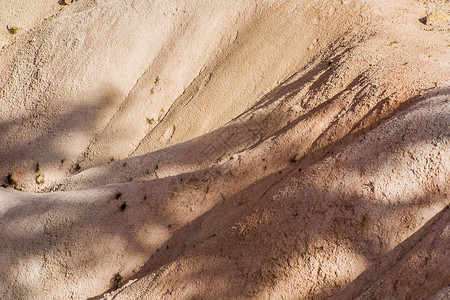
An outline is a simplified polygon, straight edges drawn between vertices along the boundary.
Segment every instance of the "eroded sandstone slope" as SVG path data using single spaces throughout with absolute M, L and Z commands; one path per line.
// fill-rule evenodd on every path
M 0 188 L 0 293 L 10 299 L 46 299 L 103 297 L 116 299 L 265 298 L 298 298 L 381 299 L 387 297 L 424 299 L 449 292 L 449 193 L 449 24 L 426 22 L 423 17 L 448 14 L 448 1 L 236 1 L 78 1 L 65 6 L 44 2 L 39 9 L 23 11 L 31 15 L 17 34 L 3 32 L 0 54 L 0 170 L 5 188 Z M 17 23 L 26 18 L 11 12 L 3 14 L 0 23 L 11 17 Z

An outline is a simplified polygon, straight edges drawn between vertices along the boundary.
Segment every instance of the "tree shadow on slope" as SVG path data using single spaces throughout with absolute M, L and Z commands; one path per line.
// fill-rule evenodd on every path
M 207 202 L 212 207 L 203 207 L 206 212 L 198 216 L 192 216 L 190 220 L 181 222 L 173 209 L 167 209 L 175 202 L 189 211 L 189 206 L 196 205 L 201 208 L 205 193 L 213 193 L 214 187 L 210 182 L 222 180 L 220 167 L 202 170 L 189 174 L 183 174 L 173 177 L 167 177 L 149 182 L 138 182 L 101 187 L 96 190 L 74 192 L 73 199 L 78 199 L 77 203 L 58 203 L 58 193 L 38 197 L 35 203 L 26 203 L 6 212 L 2 221 L 5 226 L 19 223 L 18 216 L 23 219 L 37 217 L 46 220 L 34 236 L 29 239 L 12 235 L 8 236 L 8 231 L 3 231 L 5 246 L 24 242 L 27 246 L 24 257 L 36 254 L 35 241 L 43 242 L 40 254 L 45 257 L 45 253 L 55 253 L 55 261 L 58 252 L 70 245 L 56 242 L 66 238 L 72 242 L 83 241 L 86 252 L 81 262 L 71 262 L 69 257 L 65 256 L 69 261 L 62 264 L 61 274 L 74 269 L 81 273 L 86 271 L 83 266 L 84 262 L 93 263 L 92 268 L 103 268 L 101 258 L 109 254 L 97 252 L 98 245 L 91 245 L 91 239 L 98 240 L 105 244 L 109 238 L 118 237 L 128 245 L 124 248 L 119 243 L 114 253 L 131 252 L 130 256 L 149 256 L 153 251 L 153 255 L 136 278 L 141 278 L 145 275 L 175 261 L 186 253 L 196 253 L 198 245 L 209 240 L 213 241 L 226 233 L 214 232 L 231 226 L 260 205 L 262 197 L 266 203 L 271 186 L 278 188 L 277 183 L 285 179 L 286 174 L 297 173 L 300 166 L 304 170 L 321 159 L 312 160 L 309 158 L 326 156 L 325 148 L 319 147 L 294 164 L 263 178 L 249 187 L 236 190 L 233 196 L 224 198 L 217 192 L 213 201 Z M 230 149 L 224 144 L 213 146 L 213 160 L 204 152 L 199 154 L 213 162 L 228 154 L 250 148 L 252 141 L 244 143 L 241 139 L 235 139 Z M 169 240 L 146 244 L 140 236 L 140 226 L 148 227 L 150 232 L 155 229 L 170 228 L 168 236 L 174 232 Z M 281 230 L 278 239 L 283 243 L 287 240 L 303 241 L 306 251 L 316 251 L 311 241 L 316 237 L 328 236 L 322 232 L 313 233 L 303 239 L 292 235 L 285 238 Z M 277 241 L 276 236 L 251 249 L 254 240 L 243 240 L 241 246 L 236 248 L 230 246 L 230 252 L 237 251 L 238 255 L 251 251 L 256 254 L 266 244 L 272 244 L 272 240 Z M 79 211 L 78 217 L 54 224 L 49 217 L 58 215 L 58 211 Z M 277 257 L 280 247 L 276 246 L 252 264 L 264 266 L 264 258 Z M 257 281 L 258 286 L 267 287 L 277 279 L 266 275 L 262 281 Z M 227 135 L 218 130 L 210 135 L 210 141 L 226 139 Z M 292 208 L 286 209 L 274 218 L 281 222 Z M 326 194 L 322 187 L 315 187 L 310 195 Z M 324 202 L 340 208 L 342 199 Z M 375 210 L 389 211 L 389 205 L 374 206 Z M 371 204 L 369 200 L 351 198 L 350 202 L 358 202 Z M 262 233 L 271 232 L 272 225 L 263 225 Z M 211 276 L 227 268 L 222 265 L 211 272 Z M 313 228 L 314 224 L 307 222 L 295 230 L 303 228 Z M 10 265 L 7 272 L 13 272 L 14 265 L 12 261 L 4 261 Z M 314 213 L 319 221 L 326 209 Z M 233 125 L 228 132 L 232 134 L 241 129 Z M 252 280 L 247 282 L 249 286 L 246 290 L 256 289 Z M 192 165 L 202 165 L 204 161 L 192 160 Z M 246 132 L 255 125 L 241 125 Z M 339 140 L 329 147 L 343 146 Z M 286 151 L 293 154 L 296 150 L 296 145 Z M 276 270 L 277 263 L 264 271 Z M 74 235 L 70 235 L 66 231 L 69 227 L 73 229 Z M 346 217 L 353 226 L 354 216 Z M 116 270 L 111 273 L 110 277 L 121 270 L 115 265 Z M 185 150 L 186 144 L 181 144 L 178 149 Z M 147 234 L 146 239 L 152 239 L 153 234 Z M 420 141 L 410 140 L 406 142 L 412 144 Z M 95 196 L 100 189 L 102 197 Z M 368 244 L 377 242 L 368 238 Z M 82 236 L 89 233 L 89 240 Z M 51 201 L 45 201 L 45 197 L 50 197 Z M 177 223 L 187 223 L 189 225 L 177 225 Z M 220 250 L 220 243 L 214 247 Z M 170 162 L 174 165 L 180 162 L 176 161 Z M 253 273 L 264 272 L 258 269 Z M 353 140 L 359 135 L 355 132 Z M 125 209 L 121 209 L 125 202 Z M 97 230 L 101 233 L 93 233 Z
M 208 297 L 225 282 L 230 285 L 225 297 L 253 296 L 260 297 L 277 285 L 279 280 L 289 277 L 292 270 L 303 269 L 304 273 L 295 275 L 298 284 L 300 274 L 304 284 L 309 285 L 308 296 L 321 298 L 337 292 L 359 273 L 356 269 L 346 278 L 342 273 L 352 269 L 352 257 L 361 270 L 376 262 L 378 258 L 423 224 L 420 213 L 428 209 L 435 210 L 441 205 L 442 199 L 436 198 L 443 186 L 428 187 L 429 183 L 421 182 L 415 184 L 415 195 L 412 200 L 407 196 L 380 202 L 373 189 L 378 188 L 377 183 L 370 185 L 362 174 L 359 186 L 346 186 L 347 190 L 332 190 L 325 184 L 317 185 L 302 174 L 298 170 L 287 167 L 282 173 L 290 175 L 272 174 L 217 205 L 186 227 L 179 229 L 160 249 L 134 279 L 156 271 L 156 282 L 165 268 L 175 262 L 172 269 L 173 275 L 168 274 L 166 284 L 174 288 L 169 293 L 175 297 L 180 296 L 183 288 L 199 281 L 198 292 L 188 292 L 182 297 Z M 430 143 L 434 139 L 422 122 L 409 122 L 392 132 L 377 144 L 380 153 L 387 153 L 393 157 L 409 151 L 411 145 L 421 144 L 423 136 L 427 138 L 425 142 Z M 164 294 L 150 280 L 135 283 L 143 292 L 142 299 Z M 188 237 L 192 237 L 202 229 L 204 238 L 196 250 L 179 244 Z M 398 153 L 388 153 L 404 131 L 409 134 L 408 139 L 398 145 Z M 182 263 L 197 260 L 199 272 L 189 276 L 190 266 Z M 353 160 L 349 160 L 345 170 L 339 172 L 360 172 Z M 378 176 L 383 176 L 382 166 L 386 162 L 374 159 L 372 169 L 380 169 Z M 349 260 L 341 262 L 333 260 L 339 257 L 339 250 L 348 252 Z M 329 178 L 331 183 L 346 179 L 333 176 L 325 171 L 324 177 Z M 294 186 L 296 193 L 288 193 L 289 197 L 276 197 Z M 442 123 L 442 116 L 436 119 L 425 119 L 427 124 Z M 183 278 L 183 264 L 188 274 Z M 426 132 L 425 136 L 414 133 L 418 131 Z M 284 177 L 284 182 L 278 184 L 280 177 Z M 344 269 L 339 269 L 339 263 L 344 264 Z M 149 288 L 142 288 L 148 282 Z M 222 232 L 217 232 L 217 228 L 222 228 Z M 434 288 L 439 288 L 439 281 Z M 145 291 L 152 294 L 145 296 Z M 220 222 L 224 223 L 214 228 Z
M 53 240 L 60 234 L 64 235 L 68 225 L 75 229 L 78 225 L 89 224 L 93 226 L 92 221 L 88 222 L 85 218 L 91 218 L 92 214 L 85 214 L 86 211 L 95 211 L 96 205 L 83 203 L 90 200 L 82 196 L 83 200 L 79 203 L 73 206 L 69 203 L 63 203 L 59 204 L 55 201 L 45 202 L 46 195 L 44 196 L 37 196 L 38 201 L 29 203 L 25 203 L 18 205 L 13 209 L 6 212 L 4 216 L 5 223 L 15 220 L 19 217 L 23 219 L 30 218 L 37 218 L 48 219 L 44 223 L 41 234 L 38 229 L 36 233 L 27 243 L 25 238 L 15 238 L 14 234 L 8 237 L 5 230 L 5 245 L 12 245 L 16 242 L 23 242 L 28 245 L 32 245 L 34 241 L 42 241 L 46 244 L 41 248 L 51 252 L 51 249 L 59 247 L 56 242 L 48 242 L 49 237 Z M 69 113 L 61 117 L 59 123 L 57 132 L 53 132 L 51 139 L 44 139 L 41 135 L 30 140 L 29 145 L 36 145 L 40 149 L 45 149 L 46 158 L 40 157 L 32 157 L 29 169 L 34 168 L 37 163 L 44 165 L 61 160 L 61 164 L 68 163 L 63 161 L 64 153 L 60 152 L 57 148 L 53 147 L 60 135 L 64 133 L 77 132 L 83 132 L 90 129 L 94 125 L 96 117 L 95 112 L 102 109 L 102 105 L 98 106 L 88 107 L 83 106 L 76 109 L 73 113 Z M 45 213 L 52 212 L 55 216 L 57 211 L 72 211 L 82 210 L 80 221 L 76 219 L 64 223 L 64 226 L 54 226 L 51 222 L 51 215 L 44 217 Z M 157 180 L 154 185 L 161 185 L 161 181 L 176 184 L 178 186 L 179 182 L 177 178 L 174 183 L 173 178 L 169 178 L 166 180 Z M 216 132 L 210 140 L 214 140 L 217 138 L 222 141 L 224 134 Z M 22 160 L 25 155 L 18 148 L 11 152 L 18 154 Z M 239 147 L 242 139 L 234 140 L 234 146 Z M 114 209 L 120 208 L 125 202 L 125 198 L 123 203 L 114 204 Z M 36 247 L 32 247 L 27 250 L 30 254 L 34 251 L 36 251 Z M 107 202 L 114 198 L 114 195 L 106 199 L 101 199 Z M 237 150 L 228 148 L 224 151 L 233 152 Z M 218 145 L 213 151 L 222 151 Z M 128 230 L 124 230 L 123 235 L 126 236 Z M 128 204 L 129 208 L 133 203 L 131 201 Z M 49 226 L 45 225 L 47 221 L 50 222 Z M 102 104 L 107 105 L 107 99 Z M 112 223 L 110 228 L 116 228 Z M 92 116 L 88 118 L 83 118 L 87 115 Z M 78 165 L 73 167 L 77 171 Z M 197 160 L 192 163 L 199 164 Z M 244 133 L 241 137 L 247 137 Z M 119 192 L 107 192 L 114 194 Z M 56 193 L 52 196 L 57 198 Z M 74 117 L 78 115 L 81 119 Z M 220 157 L 224 154 L 220 152 Z M 36 163 L 32 162 L 36 158 Z M 170 215 L 165 216 L 170 219 Z M 13 272 L 12 269 L 7 272 Z M 225 146 L 229 147 L 229 143 Z M 81 198 L 76 196 L 73 198 Z
M 329 58 L 317 57 L 318 63 L 303 75 L 304 70 L 298 72 L 277 88 L 264 97 L 253 107 L 221 128 L 192 140 L 177 144 L 167 148 L 143 155 L 129 158 L 90 170 L 74 177 L 54 185 L 51 190 L 65 190 L 89 187 L 93 187 L 100 184 L 126 182 L 133 180 L 145 180 L 171 176 L 181 173 L 190 172 L 215 165 L 220 161 L 236 154 L 256 147 L 261 143 L 270 138 L 288 130 L 300 122 L 328 107 L 337 104 L 346 92 L 360 85 L 364 78 L 364 74 L 356 77 L 336 95 L 319 103 L 310 103 L 306 100 L 294 98 L 300 91 L 310 85 L 319 85 L 328 80 L 333 74 L 332 69 L 341 64 L 341 60 L 350 52 L 352 48 L 341 50 L 340 53 Z M 296 101 L 302 101 L 303 108 L 298 117 L 293 118 L 288 116 L 285 112 L 278 109 L 280 105 L 285 105 Z M 356 99 L 361 99 L 365 95 L 358 95 Z M 333 61 L 333 66 L 329 65 L 328 61 Z
M 32 113 L 28 119 L 17 118 L 0 124 L 1 138 L 9 140 L 8 144 L 4 144 L 3 151 L 5 156 L 0 166 L 1 177 L 0 183 L 7 184 L 6 175 L 11 173 L 17 182 L 17 189 L 26 189 L 41 188 L 48 185 L 48 182 L 41 185 L 34 181 L 35 177 L 41 174 L 45 177 L 46 171 L 57 173 L 61 176 L 79 172 L 83 166 L 76 162 L 80 155 L 83 156 L 82 150 L 89 142 L 86 134 L 93 131 L 100 125 L 98 120 L 111 105 L 116 94 L 115 90 L 107 90 L 93 97 L 91 104 L 80 104 L 65 112 L 56 116 L 49 122 L 47 115 L 56 113 L 41 109 Z M 51 178 L 52 182 L 57 178 Z M 11 137 L 19 137 L 14 139 Z
M 450 222 L 450 210 L 448 204 L 442 211 L 437 214 L 416 232 L 389 252 L 381 256 L 366 270 L 340 292 L 335 296 L 340 299 L 354 299 L 359 296 L 363 298 L 383 297 L 416 298 L 424 299 L 429 297 L 446 285 L 445 278 L 449 278 L 450 274 L 447 267 L 448 255 L 446 248 L 448 245 L 448 237 L 445 233 L 445 228 Z
M 229 232 L 211 236 L 210 241 L 206 241 L 204 247 L 200 246 L 198 252 L 191 251 L 179 257 L 177 261 L 171 261 L 130 286 L 132 292 L 125 290 L 117 293 L 117 299 L 136 297 L 140 299 L 151 299 L 160 297 L 175 298 L 238 298 L 242 297 L 263 298 L 271 298 L 279 296 L 321 299 L 334 295 L 347 285 L 359 272 L 370 266 L 382 261 L 384 266 L 376 271 L 378 275 L 388 270 L 409 252 L 404 250 L 411 246 L 412 242 L 400 243 L 398 247 L 386 254 L 379 252 L 377 239 L 373 237 L 361 237 L 362 227 L 371 225 L 364 225 L 364 214 L 360 215 L 359 223 L 347 210 L 347 216 L 336 214 L 334 226 L 324 230 L 322 217 L 325 212 L 316 212 L 316 216 L 308 216 L 306 223 L 302 223 L 305 214 L 301 211 L 295 211 L 295 206 L 290 202 L 291 206 L 281 218 L 277 216 L 268 223 L 255 228 L 234 226 L 229 231 L 241 231 L 235 234 L 233 241 L 226 244 L 222 243 Z M 421 289 L 422 295 L 431 295 L 446 285 L 443 273 L 435 273 L 440 269 L 435 266 L 431 270 L 436 280 L 428 284 L 414 286 L 414 290 Z M 418 205 L 414 203 L 392 207 L 371 205 L 358 199 L 364 208 L 377 210 L 383 213 L 388 212 L 390 217 L 396 217 Z M 358 280 L 368 285 L 375 282 L 379 277 L 371 277 L 372 272 L 368 275 L 364 274 L 364 280 Z M 339 299 L 353 299 L 353 296 L 344 296 Z M 355 291 L 350 289 L 351 295 L 355 295 Z M 420 234 L 414 241 L 424 236 Z M 380 253 L 382 258 L 375 259 Z M 309 221 L 316 218 L 316 222 Z
M 56 241 L 69 239 L 75 243 L 85 240 L 86 257 L 81 261 L 94 262 L 94 268 L 102 267 L 101 257 L 106 254 L 97 252 L 82 236 L 88 232 L 99 230 L 100 234 L 94 234 L 89 237 L 98 241 L 118 236 L 125 241 L 130 241 L 128 246 L 117 252 L 125 251 L 131 255 L 149 255 L 153 250 L 154 254 L 137 278 L 154 271 L 190 252 L 195 254 L 194 245 L 199 246 L 207 240 L 213 240 L 226 233 L 216 231 L 239 222 L 242 217 L 261 206 L 263 202 L 270 202 L 268 193 L 274 193 L 268 190 L 283 179 L 286 174 L 298 172 L 297 168 L 302 162 L 298 163 L 265 178 L 227 199 L 216 199 L 216 205 L 199 217 L 195 217 L 185 226 L 176 229 L 177 217 L 167 207 L 176 201 L 186 200 L 190 194 L 184 195 L 182 189 L 212 191 L 214 187 L 206 179 L 208 174 L 216 179 L 222 176 L 219 172 L 208 170 L 198 171 L 193 178 L 187 174 L 165 178 L 149 182 L 133 183 L 101 187 L 101 196 L 97 199 L 92 195 L 99 191 L 79 191 L 73 193 L 74 199 L 81 199 L 76 203 L 60 203 L 56 201 L 60 193 L 54 193 L 50 202 L 45 200 L 48 195 L 39 196 L 34 203 L 26 203 L 6 212 L 2 221 L 5 226 L 20 226 L 19 216 L 23 219 L 34 216 L 48 220 L 43 224 L 42 233 L 34 234 L 27 243 L 23 237 L 6 237 L 4 245 L 14 245 L 15 241 L 29 245 L 26 256 L 37 253 L 32 241 L 39 241 L 43 244 L 41 248 L 42 254 L 56 252 L 67 245 L 59 245 Z M 239 247 L 234 244 L 229 251 L 242 251 L 238 256 L 246 252 L 256 253 L 267 244 L 276 245 L 277 236 L 282 239 L 281 247 L 286 240 L 301 241 L 307 249 L 312 249 L 309 240 L 315 237 L 326 236 L 323 232 L 311 233 L 309 237 L 302 238 L 296 237 L 291 232 L 285 236 L 283 232 L 271 233 L 273 226 L 269 223 L 258 237 L 268 233 L 277 235 L 259 244 L 250 239 Z M 175 231 L 170 239 L 160 245 L 143 245 L 142 239 L 138 239 L 135 234 L 130 236 L 130 231 L 145 225 L 149 228 L 174 226 Z M 58 215 L 57 211 L 81 212 L 76 219 L 54 224 L 49 217 Z M 289 211 L 293 212 L 292 218 L 298 218 L 301 214 L 302 209 L 295 212 L 284 204 L 284 211 L 280 210 L 277 219 L 279 223 L 289 215 Z M 270 252 L 279 250 L 278 246 L 252 264 L 264 266 L 264 259 L 279 256 Z M 70 261 L 65 263 L 66 268 L 72 272 L 82 265 L 75 265 Z M 325 206 L 331 203 L 338 208 L 346 201 L 339 200 L 323 202 Z M 191 200 L 184 203 L 187 209 L 200 199 L 194 195 Z M 315 222 L 322 222 L 321 216 L 328 208 L 316 212 Z M 308 222 L 294 229 L 313 228 L 316 225 Z M 327 192 L 317 188 L 312 190 L 310 195 L 319 195 Z M 372 210 L 390 211 L 390 205 L 376 207 Z M 409 138 L 402 147 L 421 142 Z M 361 199 L 355 198 L 349 202 L 357 202 L 364 206 L 369 204 Z M 355 225 L 354 215 L 347 217 L 349 225 Z M 124 202 L 128 203 L 123 213 L 120 207 Z M 222 269 L 226 270 L 225 266 L 220 266 L 213 274 Z M 262 280 L 257 286 L 268 286 Z M 68 232 L 79 232 L 68 237 Z M 383 142 L 391 144 L 392 140 L 387 139 Z M 192 233 L 200 233 L 194 239 Z M 11 231 L 3 230 L 4 236 Z M 119 228 L 114 224 L 124 224 Z M 221 247 L 220 243 L 216 247 L 219 251 Z M 370 238 L 368 244 L 375 242 Z M 147 207 L 141 205 L 147 201 Z M 246 236 L 253 236 L 250 231 Z M 14 268 L 12 261 L 9 268 Z M 68 226 L 74 230 L 67 231 Z M 410 125 L 409 129 L 417 129 Z M 251 248 L 253 244 L 260 246 Z M 192 182 L 197 181 L 198 187 Z M 397 211 L 405 208 L 401 206 Z M 211 230 L 204 230 L 205 226 Z M 435 122 L 431 119 L 426 122 Z M 10 273 L 14 270 L 8 268 Z M 324 153 L 319 148 L 318 152 Z M 105 227 L 110 229 L 105 232 Z M 175 195 L 181 195 L 178 199 Z M 200 207 L 203 203 L 197 203 Z M 50 212 L 46 217 L 42 216 Z M 185 245 L 179 241 L 185 241 Z M 180 202 L 175 204 L 184 205 Z

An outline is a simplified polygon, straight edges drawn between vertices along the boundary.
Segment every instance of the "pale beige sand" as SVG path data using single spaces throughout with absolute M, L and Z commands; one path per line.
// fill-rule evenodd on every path
M 418 21 L 435 13 L 450 14 L 448 1 L 379 0 L 186 1 L 80 0 L 66 6 L 54 1 L 3 1 L 0 6 L 0 176 L 5 188 L 0 188 L 0 294 L 6 299 L 81 299 L 89 297 L 119 299 L 219 299 L 223 298 L 290 299 L 342 299 L 424 299 L 445 294 L 450 283 L 449 141 L 450 25 L 445 19 L 434 23 Z M 18 28 L 14 35 L 7 29 Z

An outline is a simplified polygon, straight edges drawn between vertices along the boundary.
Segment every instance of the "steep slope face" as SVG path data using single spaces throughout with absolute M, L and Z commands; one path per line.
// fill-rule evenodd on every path
M 86 10 L 82 1 L 78 1 L 54 17 L 19 38 L 1 51 L 2 104 L 1 108 L 3 141 L 0 152 L 9 162 L 7 167 L 3 165 L 0 172 L 4 174 L 12 173 L 23 190 L 43 189 L 55 180 L 68 175 L 69 170 L 74 172 L 114 160 L 163 148 L 201 135 L 219 127 L 241 113 L 261 96 L 308 61 L 317 50 L 333 41 L 355 23 L 360 8 L 322 1 L 301 5 L 296 1 L 241 1 L 237 3 L 181 1 L 111 1 Z M 46 182 L 38 186 L 34 180 L 37 163 L 45 174 Z
M 0 188 L 0 293 L 8 298 L 83 298 L 103 295 L 116 299 L 203 298 L 367 298 L 433 296 L 448 285 L 448 260 L 449 102 L 449 32 L 417 21 L 429 12 L 415 1 L 244 1 L 232 4 L 210 1 L 112 1 L 101 3 L 79 0 L 28 33 L 24 33 L 0 52 L 2 65 L 0 111 L 2 135 L 0 170 L 22 190 L 46 190 L 55 192 L 35 194 Z
M 227 29 L 240 26 L 246 15 L 239 12 L 251 11 L 249 1 L 231 5 L 218 1 L 202 5 L 196 2 L 170 1 L 112 1 L 86 10 L 75 10 L 73 14 L 62 12 L 61 16 L 53 18 L 20 37 L 1 51 L 2 97 L 1 111 L 3 139 L 0 154 L 10 162 L 9 166 L 2 165 L 1 173 L 15 172 L 17 182 L 25 189 L 33 187 L 33 170 L 38 162 L 50 180 L 61 177 L 71 168 L 79 171 L 85 156 L 97 150 L 90 151 L 90 145 L 107 135 L 118 148 L 124 147 L 118 154 L 126 157 L 149 130 L 146 118 L 156 118 L 162 108 L 166 109 L 202 68 L 236 33 Z M 138 104 L 128 105 L 127 96 L 141 77 L 146 74 Z M 151 93 L 153 85 L 164 82 L 166 99 L 154 89 L 158 97 L 153 99 Z M 108 160 L 113 156 L 101 147 L 101 157 Z M 123 119 L 123 114 L 132 116 L 136 123 Z M 164 77 L 167 70 L 171 71 L 170 76 Z M 82 5 L 80 0 L 72 5 Z M 153 73 L 146 71 L 154 67 Z
M 449 166 L 448 141 L 442 137 L 449 134 L 445 128 L 449 112 L 448 98 L 441 97 L 424 101 L 356 140 L 344 148 L 338 149 L 319 163 L 309 165 L 308 157 L 233 194 L 228 195 L 195 221 L 178 230 L 147 263 L 143 270 L 152 272 L 113 294 L 116 299 L 199 298 L 210 297 L 271 299 L 275 297 L 296 298 L 323 298 L 335 295 L 369 266 L 374 265 L 375 270 L 370 270 L 341 293 L 340 299 L 370 298 L 381 299 L 386 296 L 423 299 L 434 294 L 447 285 L 449 272 L 445 265 L 448 260 L 448 170 Z M 224 168 L 232 172 L 219 175 L 209 183 L 206 198 L 213 198 L 216 190 L 225 193 L 221 188 L 224 182 L 249 169 L 250 160 L 262 159 L 266 156 L 256 157 L 249 152 L 241 156 L 243 166 Z M 175 192 L 188 198 L 188 185 L 182 184 Z M 197 235 L 202 231 L 203 237 L 195 249 L 190 245 Z M 435 218 L 420 232 L 412 234 L 436 214 Z M 216 226 L 219 222 L 228 226 Z M 198 209 L 193 202 L 194 212 Z

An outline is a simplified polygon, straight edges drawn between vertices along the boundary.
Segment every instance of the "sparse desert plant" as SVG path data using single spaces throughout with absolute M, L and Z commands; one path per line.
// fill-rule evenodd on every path
M 17 183 L 12 174 L 13 173 L 9 173 L 7 176 L 7 181 L 8 185 L 12 186 L 16 186 L 17 184 Z
M 45 183 L 44 175 L 43 174 L 39 174 L 35 179 L 36 183 L 40 185 L 41 184 Z
M 9 33 L 14 35 L 15 34 L 18 32 L 18 28 L 14 26 L 11 26 L 7 25 L 7 29 L 9 32 Z
M 147 118 L 147 122 L 149 125 L 153 125 L 155 121 L 154 118 Z
M 371 190 L 371 192 L 375 193 L 373 192 L 375 192 L 375 187 L 373 182 L 371 181 L 370 181 L 366 184 L 363 185 L 367 187 Z
M 61 5 L 68 5 L 76 1 L 77 0 L 59 0 L 58 4 L 59 3 Z
M 296 154 L 290 158 L 290 162 L 293 163 L 297 162 L 298 158 L 297 160 L 297 155 L 299 154 Z
M 123 276 L 119 273 L 117 273 L 113 276 L 112 281 L 112 287 L 115 291 L 119 286 L 120 282 L 123 280 Z

